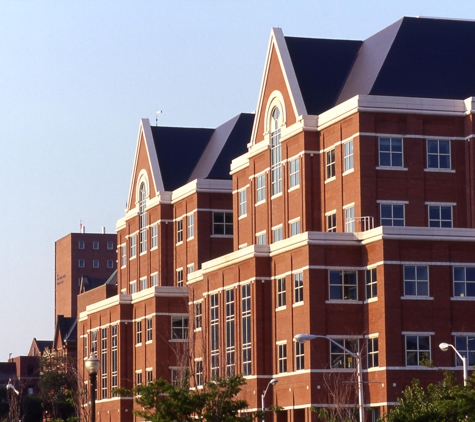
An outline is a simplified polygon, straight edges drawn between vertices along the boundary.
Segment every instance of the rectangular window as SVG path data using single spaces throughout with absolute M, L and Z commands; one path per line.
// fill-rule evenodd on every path
M 94 354 L 97 358 L 97 340 L 98 342 L 97 335 L 97 331 L 92 331 L 91 334 L 91 354 Z
M 281 226 L 277 228 L 275 228 L 272 230 L 273 236 L 273 242 L 275 242 L 279 241 L 283 239 L 283 231 Z
M 86 334 L 83 338 L 83 342 L 84 358 L 88 358 L 89 357 L 88 346 L 88 337 Z
M 141 385 L 142 383 L 142 372 L 137 372 L 136 375 L 136 385 Z
M 368 338 L 367 341 L 367 364 L 368 368 L 378 367 L 379 365 L 379 354 L 378 341 L 378 337 L 374 337 L 372 338 Z
M 194 214 L 192 214 L 187 217 L 187 239 L 190 239 L 194 237 Z
M 151 247 L 152 249 L 157 247 L 158 245 L 158 225 L 156 224 L 151 227 Z
M 289 223 L 290 227 L 290 236 L 294 236 L 295 235 L 300 234 L 300 220 L 299 220 L 297 221 L 296 221 Z
M 200 301 L 199 303 L 195 303 L 194 307 L 195 311 L 195 319 L 194 317 L 195 323 L 195 329 L 200 329 L 202 326 L 202 304 Z
M 345 208 L 345 232 L 350 233 L 356 232 L 355 231 L 355 217 L 354 206 L 349 207 Z
M 377 297 L 377 271 L 376 267 L 371 269 L 367 269 L 365 272 L 366 294 L 366 299 L 369 299 Z
M 178 220 L 177 223 L 177 241 L 175 242 L 179 243 L 183 241 L 183 220 Z
M 137 345 L 142 343 L 142 321 L 137 321 L 136 324 L 136 343 Z
M 193 273 L 194 273 L 195 270 L 194 263 L 187 265 L 187 274 L 189 275 Z
M 130 258 L 134 258 L 136 255 L 136 235 L 132 235 L 130 238 Z
M 403 167 L 403 142 L 402 138 L 385 138 L 381 137 L 383 138 L 379 138 L 379 166 L 384 167 Z
M 195 378 L 196 386 L 202 386 L 203 384 L 203 364 L 201 359 L 195 361 Z
M 470 335 L 468 336 L 455 336 L 455 348 L 462 356 L 466 358 L 467 365 L 471 367 L 475 365 L 475 335 Z M 462 360 L 455 353 L 456 366 L 462 366 Z
M 331 368 L 355 368 L 357 363 L 356 358 L 349 353 L 348 350 L 355 354 L 359 351 L 359 343 L 357 339 L 334 339 L 332 340 L 338 344 L 331 342 L 330 345 L 330 350 Z M 343 346 L 346 350 L 345 350 L 337 345 Z
M 287 344 L 279 344 L 278 347 L 278 373 L 283 373 L 287 372 Z
M 425 362 L 431 360 L 430 343 L 430 336 L 426 335 L 406 335 L 406 366 L 423 366 Z
M 107 268 L 110 269 L 114 268 L 114 264 L 113 260 L 107 260 Z
M 304 364 L 304 343 L 296 342 L 295 343 L 295 358 L 296 370 L 303 370 L 305 369 Z
M 107 395 L 108 391 L 107 386 L 107 372 L 108 362 L 107 353 L 108 349 L 107 344 L 107 328 L 103 328 L 101 331 L 101 368 L 100 366 L 101 372 L 101 399 L 107 399 Z
M 265 201 L 266 197 L 266 193 L 265 174 L 263 174 L 256 177 L 256 202 L 260 202 Z
M 158 285 L 158 274 L 156 273 L 151 275 L 151 286 L 153 287 Z
M 78 249 L 82 250 L 85 249 L 85 242 L 83 241 L 78 241 Z
M 213 235 L 218 235 L 233 236 L 233 217 L 232 212 L 213 212 Z
M 97 241 L 93 241 L 93 249 L 95 250 L 99 250 L 99 242 Z
M 277 307 L 282 307 L 286 306 L 286 287 L 285 278 L 282 278 L 277 280 Z
M 453 267 L 454 297 L 475 297 L 475 267 Z
M 241 305 L 242 333 L 242 371 L 243 375 L 251 375 L 251 307 L 250 284 L 246 284 L 241 287 Z
M 132 281 L 134 282 L 130 282 L 130 293 L 132 294 L 137 292 L 137 286 L 136 281 Z
M 343 144 L 344 154 L 344 172 L 346 172 L 354 168 L 353 144 L 353 139 Z
M 177 286 L 182 288 L 184 279 L 183 276 L 183 269 L 180 269 L 176 271 L 177 279 Z
M 357 271 L 337 271 L 329 270 L 329 296 L 330 300 L 357 300 Z
M 79 259 L 78 262 L 78 267 L 81 268 L 85 268 L 85 260 L 83 259 Z
M 334 177 L 335 177 L 335 148 L 331 150 L 326 152 L 326 179 L 330 179 Z
M 446 140 L 427 140 L 427 168 L 436 169 L 451 169 L 451 164 L 450 141 Z
M 127 246 L 123 245 L 121 247 L 121 267 L 125 267 L 126 265 L 126 247 Z
M 99 268 L 99 260 L 93 260 L 93 268 Z
M 294 274 L 294 303 L 298 303 L 303 302 L 303 273 L 302 272 Z
M 336 232 L 336 212 L 334 212 L 332 213 L 327 215 L 326 218 L 327 232 Z
M 172 316 L 171 322 L 172 324 L 172 339 L 177 340 L 186 340 L 188 337 L 188 316 Z
M 231 376 L 235 375 L 235 318 L 234 289 L 229 289 L 225 291 L 226 305 L 226 376 Z
M 298 158 L 289 162 L 289 184 L 290 188 L 292 188 L 298 186 L 300 182 L 299 165 L 300 161 L 299 158 Z
M 239 191 L 239 216 L 241 217 L 247 215 L 247 191 L 245 190 L 241 190 L 243 191 Z
M 219 376 L 219 309 L 218 294 L 216 293 L 209 296 L 210 304 L 210 346 L 211 352 L 210 356 L 211 362 L 211 377 L 214 378 Z
M 429 296 L 429 280 L 428 276 L 429 271 L 427 266 L 404 266 L 404 296 L 422 296 L 426 297 Z
M 141 291 L 147 289 L 148 285 L 147 287 L 147 278 L 145 277 L 140 279 L 140 289 Z
M 265 245 L 266 243 L 266 233 L 264 232 L 262 233 L 260 233 L 256 234 L 256 239 L 257 239 L 256 243 L 259 245 Z
M 114 390 L 118 385 L 118 325 L 112 325 L 111 328 L 111 390 Z M 116 393 L 112 393 L 115 398 Z
M 148 369 L 146 371 L 146 377 L 147 385 L 151 383 L 153 380 L 153 371 Z
M 404 209 L 404 204 L 380 204 L 381 222 L 381 226 L 405 226 Z
M 114 248 L 114 242 L 110 241 L 108 241 L 107 244 L 107 250 L 113 250 Z
M 153 321 L 151 317 L 150 317 L 146 319 L 146 341 L 148 342 L 153 340 Z
M 429 227 L 435 227 L 452 228 L 452 206 L 436 205 L 428 205 L 429 223 Z

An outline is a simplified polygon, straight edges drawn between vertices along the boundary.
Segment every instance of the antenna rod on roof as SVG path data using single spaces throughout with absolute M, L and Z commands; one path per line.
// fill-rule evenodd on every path
M 157 112 L 156 110 L 156 126 L 158 126 L 158 114 L 162 114 L 162 110 L 158 110 Z

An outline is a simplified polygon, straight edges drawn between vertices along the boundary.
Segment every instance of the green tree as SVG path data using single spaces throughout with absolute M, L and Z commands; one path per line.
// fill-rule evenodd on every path
M 134 414 L 141 417 L 150 422 L 171 422 L 175 421 L 192 422 L 200 421 L 211 422 L 230 422 L 237 421 L 244 422 L 254 420 L 256 416 L 260 416 L 260 412 L 255 414 L 243 413 L 248 406 L 247 401 L 237 398 L 246 382 L 242 375 L 221 379 L 217 379 L 207 382 L 202 389 L 189 389 L 187 379 L 180 385 L 172 385 L 166 380 L 158 379 L 146 385 L 138 385 L 131 391 L 120 389 L 116 391 L 121 395 L 135 394 L 135 402 L 144 410 L 134 410 Z
M 52 354 L 48 354 L 40 358 L 40 375 L 38 385 L 39 390 L 38 397 L 42 404 L 43 410 L 48 413 L 48 417 L 54 420 L 66 420 L 70 421 L 79 420 L 81 399 L 84 394 L 84 389 L 79 389 L 78 374 L 73 363 L 69 361 L 67 357 L 63 357 Z
M 390 422 L 428 422 L 475 421 L 475 389 L 473 388 L 474 378 L 470 378 L 467 387 L 457 383 L 452 373 L 446 373 L 443 380 L 435 384 L 430 384 L 425 390 L 420 384 L 419 380 L 414 379 L 411 384 L 404 389 L 402 393 L 402 397 L 398 399 L 399 405 L 395 406 L 381 421 Z

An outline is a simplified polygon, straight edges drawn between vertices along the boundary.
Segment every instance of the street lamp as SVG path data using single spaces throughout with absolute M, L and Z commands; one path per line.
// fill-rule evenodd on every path
M 261 397 L 261 406 L 263 414 L 263 419 L 265 422 L 265 397 L 268 390 L 269 386 L 274 386 L 278 381 L 277 379 L 273 378 L 268 382 L 266 389 L 263 392 L 262 396 Z
M 448 343 L 443 342 L 439 344 L 439 348 L 443 351 L 447 351 L 449 347 L 451 347 L 462 361 L 463 369 L 463 376 L 464 386 L 468 386 L 467 385 L 468 374 L 466 357 L 462 356 L 452 344 L 448 344 Z
M 95 353 L 91 353 L 90 357 L 86 360 L 85 365 L 86 371 L 88 372 L 91 383 L 90 393 L 91 397 L 91 422 L 95 422 L 95 409 L 96 393 L 97 375 L 99 371 L 100 367 L 100 362 L 95 355 Z
M 309 340 L 312 340 L 316 338 L 324 338 L 328 340 L 349 354 L 356 359 L 357 363 L 356 369 L 357 373 L 358 393 L 359 421 L 364 422 L 364 409 L 363 388 L 362 369 L 361 360 L 361 356 L 359 352 L 353 352 L 349 350 L 331 338 L 323 335 L 302 334 L 298 334 L 294 336 L 294 341 L 300 343 L 304 343 Z

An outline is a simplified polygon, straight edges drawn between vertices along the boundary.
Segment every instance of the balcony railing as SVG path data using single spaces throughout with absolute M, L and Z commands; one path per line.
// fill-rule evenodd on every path
M 347 221 L 346 224 L 346 231 L 349 232 L 360 232 L 370 230 L 374 228 L 374 217 L 370 216 L 364 216 L 360 217 L 355 217 L 352 219 Z

